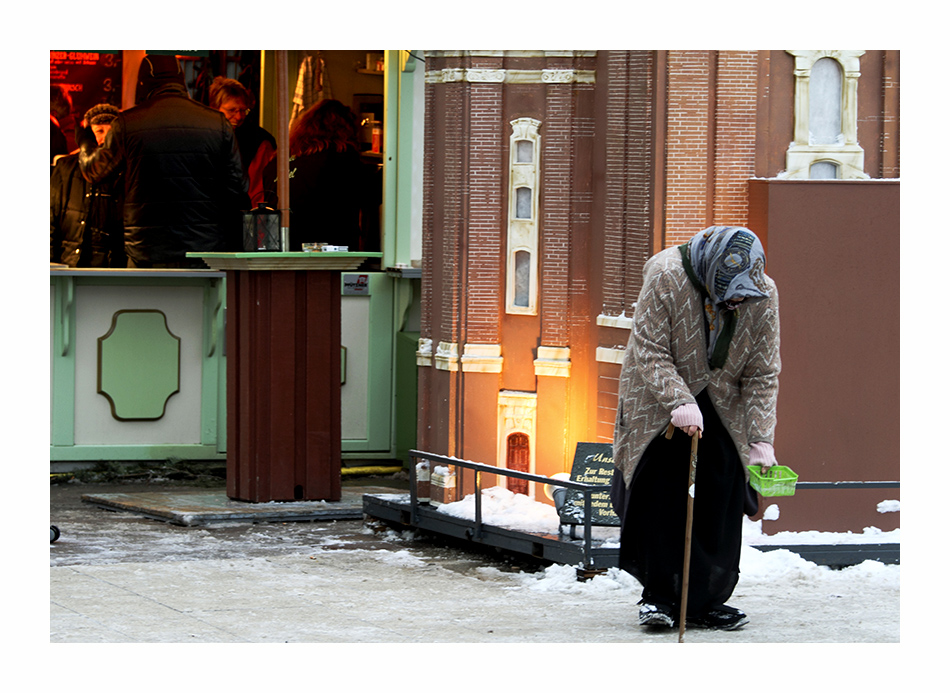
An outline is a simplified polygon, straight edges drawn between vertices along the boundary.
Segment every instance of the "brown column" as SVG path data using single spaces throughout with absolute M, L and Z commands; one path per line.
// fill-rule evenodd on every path
M 228 426 L 227 497 L 252 502 L 341 499 L 340 322 L 340 271 L 227 271 L 228 307 Z

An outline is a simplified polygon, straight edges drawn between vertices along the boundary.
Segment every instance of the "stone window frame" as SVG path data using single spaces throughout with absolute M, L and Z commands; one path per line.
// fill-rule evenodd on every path
M 809 179 L 811 167 L 815 163 L 826 162 L 837 165 L 837 179 L 869 179 L 869 175 L 864 172 L 864 151 L 857 141 L 857 125 L 858 107 L 857 90 L 860 73 L 860 56 L 864 54 L 865 50 L 786 50 L 795 58 L 794 137 L 786 153 L 786 170 L 777 177 L 792 179 Z M 823 58 L 830 58 L 839 63 L 843 74 L 842 87 L 841 126 L 843 144 L 811 144 L 809 123 L 810 113 L 809 95 L 811 71 L 814 65 Z
M 523 116 L 510 122 L 512 130 L 509 141 L 509 167 L 506 278 L 506 313 L 511 314 L 538 315 L 539 216 L 541 137 L 540 133 L 541 121 Z M 528 253 L 528 274 L 527 305 L 516 305 L 517 269 L 518 252 Z M 520 187 L 531 190 L 531 211 L 529 217 L 517 217 L 517 191 Z M 533 155 L 530 162 L 518 161 L 518 142 L 531 141 L 533 145 Z

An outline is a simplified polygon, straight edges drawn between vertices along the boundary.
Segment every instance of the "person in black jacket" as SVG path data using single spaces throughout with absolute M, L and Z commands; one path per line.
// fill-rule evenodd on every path
M 65 264 L 74 267 L 104 267 L 121 268 L 127 265 L 121 216 L 121 171 L 116 171 L 109 177 L 94 185 L 85 181 L 79 169 L 78 152 L 59 158 L 53 169 L 50 182 L 50 229 L 51 247 L 50 262 Z M 100 147 L 120 110 L 109 104 L 99 104 L 86 111 L 83 121 L 87 127 L 81 132 L 90 134 Z
M 185 257 L 187 252 L 214 252 L 237 251 L 241 249 L 241 210 L 249 207 L 240 156 L 232 128 L 223 115 L 191 99 L 184 84 L 184 75 L 176 57 L 168 55 L 145 55 L 139 70 L 135 107 L 126 110 L 114 121 L 103 146 L 91 152 L 84 146 L 79 155 L 80 168 L 86 180 L 94 183 L 102 180 L 118 169 L 126 172 L 123 214 L 129 267 L 146 268 L 173 267 L 205 267 L 200 260 Z

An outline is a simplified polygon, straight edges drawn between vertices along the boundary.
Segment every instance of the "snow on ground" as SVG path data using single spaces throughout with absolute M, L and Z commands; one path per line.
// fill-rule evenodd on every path
M 860 543 L 900 543 L 900 529 L 885 532 L 873 527 L 865 528 L 862 534 L 812 531 L 804 532 L 780 532 L 773 535 L 763 534 L 762 520 L 754 521 L 745 516 L 743 531 L 744 548 L 740 561 L 740 584 L 778 584 L 789 581 L 820 580 L 839 583 L 859 576 L 889 588 L 900 589 L 900 566 L 868 561 L 838 571 L 810 562 L 787 550 L 758 551 L 754 547 L 758 545 L 802 545 Z M 515 494 L 501 486 L 482 490 L 482 519 L 487 524 L 523 531 L 557 534 L 559 526 L 558 516 L 553 506 L 535 501 L 522 494 Z M 541 574 L 525 574 L 522 585 L 538 590 L 567 592 L 590 591 L 596 592 L 629 589 L 639 592 L 641 588 L 632 576 L 615 568 L 585 583 L 576 581 L 576 571 L 572 566 L 552 565 Z M 458 518 L 474 519 L 475 496 L 471 494 L 456 502 L 439 506 L 439 511 Z M 593 538 L 604 541 L 603 546 L 619 545 L 619 527 L 593 527 Z M 764 517 L 777 518 L 777 505 L 766 508 Z M 897 501 L 885 502 L 889 513 Z

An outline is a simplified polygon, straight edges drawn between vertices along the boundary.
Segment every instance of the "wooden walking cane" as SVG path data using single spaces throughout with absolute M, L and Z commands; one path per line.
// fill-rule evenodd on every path
M 684 558 L 679 625 L 679 643 L 684 642 L 685 627 L 688 591 L 693 517 L 696 472 L 698 455 L 699 431 L 692 435 L 688 491 L 686 529 L 685 536 Z M 666 432 L 666 438 L 670 439 L 676 429 L 671 422 Z

